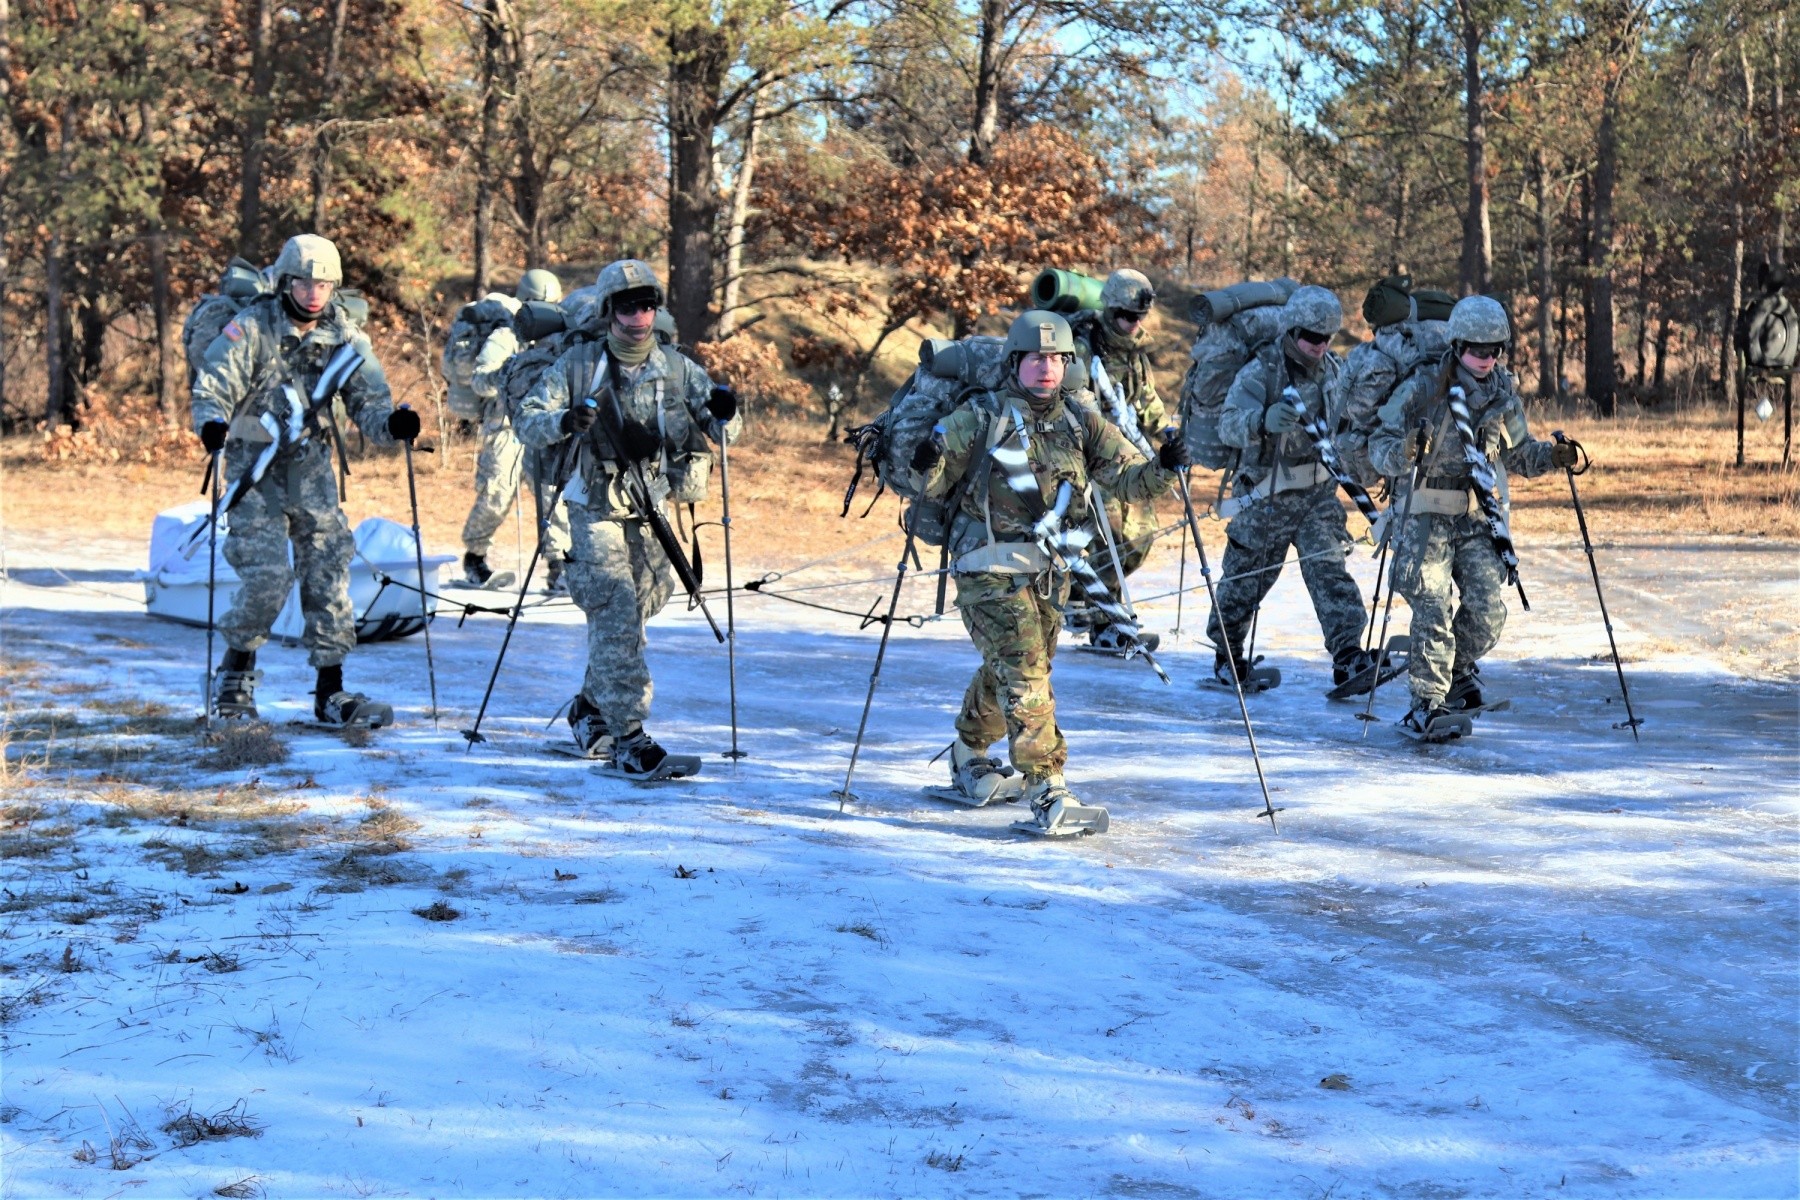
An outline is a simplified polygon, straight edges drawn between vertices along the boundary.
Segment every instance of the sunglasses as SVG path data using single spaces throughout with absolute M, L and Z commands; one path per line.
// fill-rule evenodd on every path
M 646 312 L 654 311 L 657 306 L 653 301 L 645 300 L 617 300 L 612 306 L 614 314 L 622 316 L 631 316 Z
M 1473 357 L 1484 359 L 1496 359 L 1503 348 L 1503 344 L 1495 343 L 1465 344 L 1465 353 Z
M 1332 335 L 1327 333 L 1321 333 L 1309 330 L 1299 329 L 1294 332 L 1297 340 L 1313 345 L 1321 345 L 1328 344 L 1331 339 Z

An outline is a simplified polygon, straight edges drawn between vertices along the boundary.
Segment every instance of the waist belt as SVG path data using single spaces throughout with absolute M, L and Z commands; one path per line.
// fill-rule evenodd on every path
M 1219 517 L 1229 519 L 1256 502 L 1272 495 L 1301 490 L 1309 490 L 1334 477 L 1322 462 L 1315 462 L 1291 465 L 1279 462 L 1273 471 L 1245 494 L 1222 501 L 1216 506 Z
M 1414 514 L 1426 514 L 1459 517 L 1477 510 L 1477 505 L 1472 491 L 1465 485 L 1461 487 L 1442 488 L 1422 486 L 1413 493 L 1410 512 Z
M 1421 481 L 1421 488 L 1439 490 L 1453 490 L 1460 491 L 1467 490 L 1469 483 L 1467 476 L 1451 476 L 1428 477 Z
M 993 573 L 1037 575 L 1049 569 L 1051 564 L 1042 550 L 1035 543 L 1015 542 L 994 542 L 979 547 L 959 556 L 952 565 L 952 570 L 959 574 Z

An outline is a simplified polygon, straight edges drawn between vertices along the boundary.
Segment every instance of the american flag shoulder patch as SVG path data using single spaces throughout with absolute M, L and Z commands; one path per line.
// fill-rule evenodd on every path
M 241 339 L 244 331 L 235 319 L 226 325 L 222 331 L 222 335 L 234 343 Z

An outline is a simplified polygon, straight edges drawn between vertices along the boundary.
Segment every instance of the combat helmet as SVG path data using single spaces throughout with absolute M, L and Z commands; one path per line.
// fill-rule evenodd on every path
M 597 275 L 594 291 L 594 300 L 598 314 L 602 320 L 610 320 L 612 316 L 612 302 L 619 295 L 630 292 L 647 291 L 654 307 L 663 307 L 667 301 L 666 293 L 650 265 L 637 259 L 623 259 L 607 264 Z
M 1155 300 L 1155 291 L 1148 278 L 1140 272 L 1132 269 L 1121 269 L 1113 272 L 1104 283 L 1101 293 L 1101 302 L 1104 309 L 1141 316 L 1149 312 Z
M 1343 321 L 1342 307 L 1335 293 L 1325 288 L 1314 285 L 1306 285 L 1298 288 L 1286 302 L 1281 313 L 1281 326 L 1284 331 L 1305 330 L 1317 333 L 1334 334 L 1341 329 Z
M 299 234 L 287 240 L 270 270 L 279 284 L 288 279 L 321 280 L 337 285 L 344 281 L 339 251 L 331 240 L 312 234 Z
M 1511 339 L 1510 323 L 1504 306 L 1490 296 L 1472 295 L 1459 300 L 1452 309 L 1448 319 L 1448 336 L 1453 343 L 1506 345 Z
M 547 302 L 553 304 L 559 303 L 563 296 L 562 286 L 557 276 L 548 270 L 539 268 L 526 271 L 520 278 L 514 293 L 516 299 L 523 302 Z
M 1033 309 L 1025 312 L 1015 319 L 1009 328 L 1003 351 L 1009 362 L 1016 362 L 1016 357 L 1034 353 L 1053 353 L 1073 355 L 1076 351 L 1073 333 L 1068 321 L 1060 314 L 1040 309 Z

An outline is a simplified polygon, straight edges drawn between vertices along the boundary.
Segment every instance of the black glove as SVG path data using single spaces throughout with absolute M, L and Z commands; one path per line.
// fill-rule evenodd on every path
M 395 440 L 411 441 L 419 437 L 422 427 L 419 415 L 408 407 L 403 405 L 391 412 L 387 420 L 387 431 Z
M 1178 436 L 1163 442 L 1158 451 L 1157 459 L 1159 466 L 1168 471 L 1174 471 L 1191 465 L 1192 460 L 1184 439 Z
M 714 419 L 721 423 L 727 423 L 735 416 L 739 408 L 738 400 L 729 386 L 715 384 L 705 405 Z
M 1569 441 L 1561 441 L 1553 444 L 1551 450 L 1551 460 L 1553 467 L 1560 469 L 1573 468 L 1579 464 L 1579 451 L 1576 443 Z
M 925 438 L 918 443 L 910 459 L 910 465 L 913 470 L 920 473 L 927 473 L 942 459 L 942 451 L 934 438 Z
M 563 413 L 561 420 L 561 427 L 565 435 L 572 434 L 583 434 L 592 428 L 598 417 L 598 408 L 591 402 L 578 402 Z
M 635 461 L 644 461 L 656 456 L 661 448 L 661 442 L 657 433 L 634 420 L 628 419 L 621 424 L 621 449 L 628 459 Z
M 218 420 L 209 420 L 203 423 L 199 433 L 203 446 L 209 454 L 217 452 L 224 448 L 228 432 L 228 423 Z

